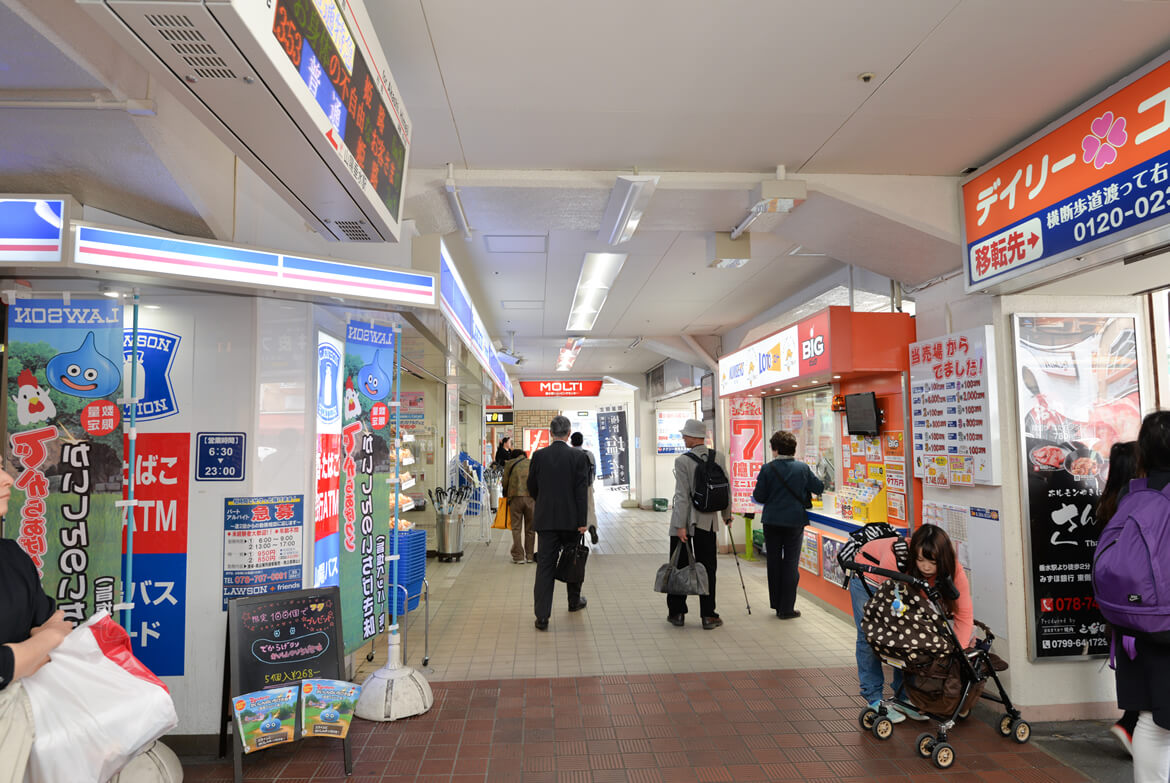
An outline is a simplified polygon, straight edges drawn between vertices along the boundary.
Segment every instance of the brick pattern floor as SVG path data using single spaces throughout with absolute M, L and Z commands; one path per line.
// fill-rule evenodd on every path
M 850 668 L 812 669 L 441 682 L 434 685 L 435 706 L 425 715 L 389 723 L 355 722 L 351 733 L 355 756 L 353 777 L 345 778 L 340 744 L 326 740 L 304 741 L 256 753 L 243 761 L 246 781 L 293 783 L 416 781 L 422 783 L 718 783 L 737 781 L 808 781 L 812 783 L 928 783 L 932 781 L 1071 783 L 1088 779 L 1037 748 L 1000 737 L 992 726 L 973 718 L 950 733 L 957 760 L 951 769 L 942 772 L 914 752 L 914 738 L 934 724 L 908 721 L 896 726 L 893 738 L 884 742 L 859 729 L 855 671 Z M 232 780 L 231 763 L 184 763 L 187 781 Z

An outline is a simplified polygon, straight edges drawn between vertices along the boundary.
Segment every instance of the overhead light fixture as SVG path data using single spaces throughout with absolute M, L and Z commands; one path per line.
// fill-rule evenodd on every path
M 632 341 L 627 347 L 625 352 L 629 353 L 628 352 L 634 349 L 640 345 L 644 338 L 645 337 L 639 336 Z
M 627 258 L 628 254 L 604 253 L 586 253 L 584 258 L 566 328 L 570 333 L 591 330 L 608 296 L 608 292 Z
M 559 350 L 556 368 L 557 371 L 566 372 L 571 369 L 584 343 L 584 338 L 568 338 L 564 346 Z
M 472 241 L 472 230 L 465 212 L 458 189 L 453 176 L 453 164 L 447 163 L 447 176 L 445 188 L 450 207 L 456 222 L 466 241 Z
M 774 180 L 765 180 L 753 192 L 754 202 L 746 218 L 731 231 L 731 239 L 737 239 L 760 217 L 766 214 L 787 213 L 807 198 L 807 187 L 804 181 L 779 178 Z M 778 175 L 783 173 L 783 167 L 778 167 Z
M 598 240 L 611 245 L 617 245 L 628 241 L 636 230 L 659 180 L 658 176 L 619 176 L 612 191 L 598 234 Z
M 823 253 L 808 251 L 801 245 L 798 244 L 791 250 L 786 255 L 797 257 L 826 257 L 827 254 Z
M 714 232 L 708 239 L 708 255 L 711 259 L 709 266 L 713 268 L 726 269 L 742 267 L 751 260 L 751 234 L 735 239 L 730 232 Z

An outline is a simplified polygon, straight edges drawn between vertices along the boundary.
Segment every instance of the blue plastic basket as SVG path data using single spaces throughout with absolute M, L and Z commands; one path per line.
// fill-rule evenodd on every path
M 404 601 L 402 589 L 394 589 L 396 613 L 403 614 L 418 607 L 421 596 L 423 583 L 421 578 L 417 582 L 411 583 L 404 583 L 408 593 L 411 597 L 404 608 Z
M 399 568 L 398 581 L 402 584 L 412 584 L 425 578 L 426 564 L 426 531 L 420 529 L 399 532 Z M 392 532 L 391 540 L 388 544 L 388 554 L 393 552 Z

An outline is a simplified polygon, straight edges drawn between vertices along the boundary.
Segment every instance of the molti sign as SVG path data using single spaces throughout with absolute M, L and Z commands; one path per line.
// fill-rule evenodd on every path
M 599 396 L 602 387 L 603 380 L 573 381 L 550 380 L 548 381 L 519 381 L 521 389 L 525 397 L 582 397 Z

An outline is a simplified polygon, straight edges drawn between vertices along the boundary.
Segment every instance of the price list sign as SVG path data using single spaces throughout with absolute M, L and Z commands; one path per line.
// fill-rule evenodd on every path
M 910 390 L 914 475 L 924 477 L 944 465 L 947 473 L 945 486 L 1000 483 L 999 466 L 993 446 L 992 435 L 998 432 L 998 415 L 996 410 L 995 376 L 992 326 L 978 328 L 910 344 Z
M 289 496 L 228 498 L 225 502 L 224 523 L 223 604 L 225 611 L 230 598 L 301 589 L 302 583 L 302 563 L 303 495 Z

